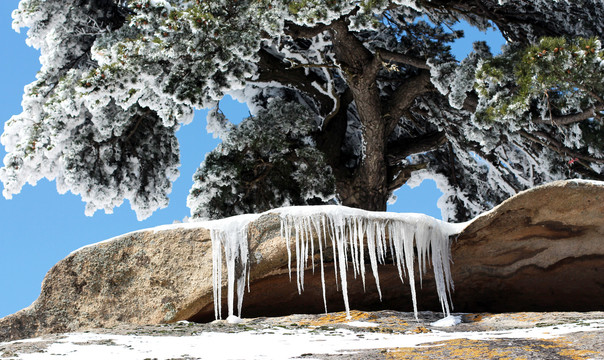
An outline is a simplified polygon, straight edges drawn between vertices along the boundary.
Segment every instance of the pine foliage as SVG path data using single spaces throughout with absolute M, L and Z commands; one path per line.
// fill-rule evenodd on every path
M 5 198 L 19 193 L 24 185 L 45 178 L 56 181 L 58 192 L 70 191 L 83 197 L 88 215 L 99 209 L 110 212 L 127 198 L 141 220 L 166 204 L 172 182 L 178 177 L 179 151 L 174 132 L 192 120 L 194 108 L 213 108 L 227 92 L 247 101 L 253 115 L 236 126 L 215 110 L 208 118 L 208 130 L 223 139 L 223 144 L 208 155 L 196 174 L 188 202 L 194 215 L 212 217 L 263 210 L 268 207 L 332 201 L 373 210 L 383 210 L 392 192 L 407 182 L 433 177 L 445 194 L 441 202 L 446 220 L 463 220 L 489 208 L 520 190 L 551 180 L 572 177 L 603 179 L 604 161 L 602 112 L 604 108 L 602 37 L 604 32 L 603 3 L 598 0 L 519 1 L 405 0 L 321 1 L 311 0 L 22 0 L 13 14 L 15 29 L 28 28 L 28 43 L 41 51 L 42 68 L 23 96 L 23 112 L 8 119 L 1 140 L 7 152 L 0 174 Z M 477 43 L 467 59 L 455 60 L 448 45 L 464 34 L 449 29 L 460 20 L 482 29 L 496 26 L 509 42 L 500 55 L 494 56 L 484 43 Z
M 276 101 L 269 102 L 267 109 L 260 110 L 256 116 L 250 117 L 223 135 L 223 142 L 214 150 L 207 155 L 204 161 L 193 177 L 194 181 L 187 203 L 192 212 L 192 216 L 202 218 L 220 218 L 245 213 L 257 213 L 281 206 L 292 205 L 321 204 L 334 197 L 334 179 L 330 168 L 324 161 L 322 153 L 317 150 L 310 135 L 313 131 L 317 131 L 317 118 L 300 104 Z

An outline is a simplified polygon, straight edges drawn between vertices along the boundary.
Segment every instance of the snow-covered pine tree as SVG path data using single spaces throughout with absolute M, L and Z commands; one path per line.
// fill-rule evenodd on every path
M 284 101 L 280 98 L 269 103 L 266 109 L 260 109 L 257 115 L 244 120 L 240 125 L 232 129 L 217 148 L 208 154 L 203 163 L 194 176 L 194 184 L 187 203 L 194 217 L 211 218 L 221 218 L 261 209 L 270 209 L 288 205 L 319 204 L 329 200 L 334 194 L 334 179 L 329 167 L 324 161 L 322 153 L 318 150 L 309 134 L 318 127 L 316 115 L 300 104 Z M 208 116 L 221 116 L 213 111 Z
M 88 214 L 102 208 L 109 212 L 127 198 L 141 219 L 166 204 L 172 181 L 178 176 L 179 153 L 174 131 L 192 120 L 193 108 L 213 108 L 227 92 L 247 101 L 253 116 L 235 127 L 215 110 L 209 118 L 209 127 L 225 142 L 209 156 L 196 175 L 189 201 L 193 214 L 216 217 L 237 212 L 255 212 L 283 204 L 304 204 L 333 196 L 341 204 L 372 210 L 384 210 L 391 193 L 411 179 L 434 178 L 445 193 L 448 220 L 463 220 L 534 184 L 565 177 L 603 178 L 604 160 L 602 113 L 604 106 L 602 37 L 604 5 L 600 0 L 389 0 L 339 1 L 289 0 L 22 0 L 14 14 L 14 29 L 28 27 L 28 42 L 41 50 L 42 69 L 24 93 L 23 112 L 8 121 L 1 139 L 7 151 L 0 173 L 6 198 L 18 193 L 25 183 L 35 184 L 40 178 L 56 179 L 58 191 L 71 191 L 86 200 Z M 446 29 L 459 20 L 480 28 L 496 26 L 509 42 L 501 55 L 493 58 L 485 44 L 477 43 L 474 52 L 458 63 L 450 53 L 449 43 L 464 34 Z M 261 194 L 255 201 L 245 194 Z M 285 165 L 264 165 L 266 161 Z

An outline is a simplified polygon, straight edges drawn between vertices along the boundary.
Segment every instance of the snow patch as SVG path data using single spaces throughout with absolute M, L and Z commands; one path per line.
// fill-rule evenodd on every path
M 268 328 L 262 331 L 250 331 L 231 333 L 203 332 L 193 336 L 119 335 L 111 334 L 77 333 L 65 334 L 42 353 L 19 353 L 17 358 L 25 360 L 60 359 L 64 360 L 95 359 L 136 359 L 149 358 L 166 359 L 186 357 L 217 360 L 224 359 L 292 359 L 299 358 L 304 354 L 339 354 L 368 349 L 376 349 L 426 346 L 430 343 L 460 339 L 479 340 L 502 339 L 551 339 L 567 334 L 584 331 L 602 331 L 604 324 L 603 320 L 587 320 L 574 323 L 535 328 L 497 331 L 461 332 L 434 331 L 430 333 L 414 334 L 395 334 L 363 332 L 363 337 L 359 337 L 359 330 L 340 329 L 336 332 L 326 334 L 317 332 L 312 329 L 282 329 Z M 0 343 L 0 347 L 18 342 L 44 343 L 49 338 L 37 338 L 6 343 Z
M 231 315 L 227 317 L 226 321 L 230 324 L 238 324 L 242 322 L 242 319 L 240 317 L 233 315 Z
M 458 316 L 450 315 L 446 317 L 430 324 L 431 326 L 438 327 L 451 327 L 457 325 L 461 323 L 461 316 Z
M 377 327 L 380 325 L 375 323 L 370 322 L 358 321 L 352 321 L 344 324 L 354 327 Z

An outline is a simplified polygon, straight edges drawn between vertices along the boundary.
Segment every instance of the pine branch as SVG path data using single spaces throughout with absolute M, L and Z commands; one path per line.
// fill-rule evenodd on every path
M 391 62 L 395 62 L 415 67 L 419 69 L 423 69 L 428 70 L 430 69 L 426 62 L 426 60 L 419 58 L 395 52 L 390 51 L 383 48 L 378 48 L 376 51 L 377 57 L 384 62 L 386 61 Z
M 392 132 L 396 126 L 399 120 L 410 107 L 418 96 L 430 90 L 431 86 L 429 71 L 421 71 L 419 74 L 410 78 L 396 89 L 390 100 L 387 104 L 383 113 L 383 118 L 387 121 L 386 132 L 388 134 Z
M 139 127 L 144 119 L 144 117 L 151 114 L 151 110 L 149 109 L 148 109 L 142 114 L 140 114 L 136 115 L 135 119 L 137 119 L 136 122 L 136 123 L 133 128 L 128 134 L 126 138 L 126 140 L 129 140 L 137 131 Z
M 332 64 L 307 64 L 297 63 L 293 60 L 289 59 L 284 59 L 286 60 L 293 64 L 290 68 L 291 69 L 306 68 L 325 68 L 334 69 L 338 69 L 340 68 L 336 65 Z
M 455 160 L 455 155 L 453 147 L 451 142 L 448 142 L 448 153 L 449 157 L 450 175 L 450 182 L 456 187 L 458 187 L 457 178 L 456 179 Z
M 307 27 L 295 24 L 289 21 L 286 21 L 284 29 L 285 34 L 290 36 L 295 39 L 298 38 L 304 38 L 309 39 L 314 37 L 324 32 L 325 31 L 329 30 L 330 26 L 323 24 L 318 24 L 313 27 Z
M 387 156 L 386 154 L 387 160 L 389 166 L 393 166 L 409 156 L 415 154 L 433 150 L 441 146 L 447 142 L 447 138 L 445 132 L 432 132 L 413 138 L 402 138 L 388 145 Z
M 535 132 L 533 135 L 521 129 L 520 135 L 532 141 L 540 144 L 552 150 L 560 155 L 565 157 L 568 156 L 577 159 L 577 162 L 587 169 L 591 176 L 595 172 L 589 164 L 589 162 L 604 164 L 604 159 L 595 158 L 593 157 L 581 154 L 564 146 L 564 145 L 543 132 Z M 543 140 L 538 137 L 540 137 L 546 140 Z M 600 179 L 603 176 L 599 175 Z
M 593 107 L 580 113 L 570 115 L 554 117 L 548 120 L 538 119 L 534 119 L 533 123 L 539 124 L 543 124 L 566 125 L 571 124 L 585 120 L 591 118 L 596 117 L 600 111 L 604 111 L 604 105 L 598 105 L 600 106 Z
M 427 168 L 428 163 L 422 163 L 418 164 L 410 165 L 398 168 L 399 171 L 397 175 L 389 182 L 388 187 L 388 191 L 393 191 L 403 186 L 409 179 L 414 171 L 421 170 Z

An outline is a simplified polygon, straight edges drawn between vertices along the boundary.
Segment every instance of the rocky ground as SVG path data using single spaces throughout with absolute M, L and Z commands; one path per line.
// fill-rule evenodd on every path
M 591 312 L 480 314 L 454 314 L 453 318 L 462 322 L 451 326 L 440 326 L 435 322 L 442 318 L 442 313 L 421 312 L 417 321 L 412 313 L 389 311 L 367 312 L 353 311 L 349 319 L 344 312 L 318 315 L 292 315 L 283 317 L 243 319 L 238 325 L 221 320 L 203 324 L 184 322 L 163 325 L 133 326 L 122 325 L 106 329 L 95 329 L 73 334 L 53 334 L 38 338 L 0 343 L 0 358 L 7 359 L 125 359 L 284 359 L 288 358 L 311 359 L 555 359 L 604 359 L 604 312 Z

